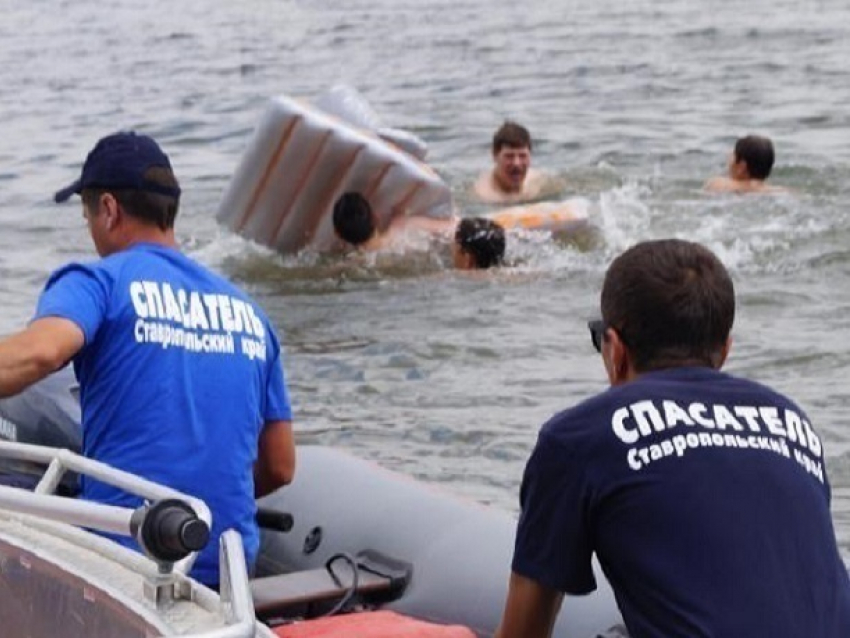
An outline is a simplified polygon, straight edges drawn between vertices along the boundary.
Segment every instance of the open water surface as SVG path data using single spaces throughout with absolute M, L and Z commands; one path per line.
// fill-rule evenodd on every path
M 552 414 L 606 387 L 601 363 L 590 345 L 584 321 L 598 314 L 598 291 L 607 263 L 622 249 L 641 239 L 673 236 L 699 240 L 717 252 L 734 276 L 739 304 L 728 371 L 760 380 L 790 394 L 806 409 L 825 441 L 836 524 L 845 554 L 850 555 L 850 115 L 850 4 L 838 1 L 756 0 L 746 3 L 692 0 L 497 3 L 490 0 L 206 1 L 0 0 L 0 334 L 10 333 L 28 320 L 45 277 L 58 264 L 94 255 L 77 205 L 54 206 L 51 193 L 77 175 L 84 155 L 99 137 L 120 128 L 134 128 L 156 136 L 170 154 L 185 191 L 177 232 L 186 251 L 241 283 L 265 306 L 285 338 L 286 365 L 302 440 L 334 445 L 478 500 L 515 511 L 521 472 L 540 424 Z M 429 142 L 429 160 L 454 188 L 462 213 L 481 210 L 465 194 L 472 180 L 489 165 L 489 137 L 506 116 L 528 125 L 535 139 L 534 164 L 566 179 L 565 197 L 587 198 L 598 232 L 573 243 L 532 235 L 510 237 L 510 267 L 481 277 L 446 270 L 443 255 L 394 256 L 348 265 L 311 255 L 283 258 L 226 233 L 214 222 L 215 209 L 268 98 L 280 93 L 309 99 L 339 81 L 358 88 L 388 125 L 409 129 Z M 751 131 L 773 137 L 778 157 L 773 181 L 794 191 L 783 196 L 708 196 L 700 190 L 704 179 L 723 170 L 734 139 Z

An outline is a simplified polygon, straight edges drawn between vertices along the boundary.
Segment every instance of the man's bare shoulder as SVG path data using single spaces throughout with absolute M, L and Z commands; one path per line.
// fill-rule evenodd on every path
M 762 180 L 736 180 L 726 177 L 715 177 L 708 180 L 704 186 L 704 190 L 715 193 L 762 193 L 766 194 L 773 193 L 777 194 L 790 192 L 787 188 L 771 185 Z
M 525 189 L 529 200 L 535 199 L 548 198 L 558 195 L 564 191 L 567 185 L 566 181 L 562 178 L 551 173 L 532 169 L 527 178 L 527 188 Z
M 485 203 L 501 203 L 506 194 L 499 190 L 495 184 L 493 179 L 492 172 L 487 171 L 479 175 L 473 186 L 472 191 L 476 198 Z
M 738 183 L 730 178 L 717 176 L 709 179 L 704 185 L 704 190 L 717 193 L 732 192 L 740 192 L 740 187 Z

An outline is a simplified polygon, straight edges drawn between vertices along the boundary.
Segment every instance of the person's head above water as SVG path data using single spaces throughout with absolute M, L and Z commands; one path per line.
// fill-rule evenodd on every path
M 532 141 L 528 130 L 517 122 L 507 121 L 494 134 L 492 144 L 492 150 L 494 165 L 492 176 L 496 186 L 505 193 L 517 193 L 521 192 L 531 164 Z
M 769 138 L 756 135 L 747 135 L 736 140 L 733 150 L 728 156 L 726 175 L 713 177 L 707 181 L 704 187 L 707 191 L 725 193 L 776 193 L 789 192 L 787 188 L 766 183 L 774 164 L 775 156 L 773 143 Z
M 463 218 L 458 223 L 454 236 L 454 267 L 465 269 L 485 269 L 499 265 L 503 262 L 506 244 L 504 228 L 488 218 Z
M 755 134 L 737 139 L 729 165 L 729 176 L 734 179 L 743 180 L 751 179 L 758 180 L 766 180 L 770 175 L 775 159 L 774 147 L 770 139 Z
M 492 220 L 484 218 L 465 218 L 459 220 L 455 217 L 444 219 L 400 216 L 395 219 L 384 233 L 379 232 L 377 218 L 368 200 L 358 192 L 346 192 L 335 201 L 333 212 L 333 224 L 335 232 L 339 239 L 358 248 L 370 251 L 388 247 L 394 236 L 405 230 L 417 230 L 446 238 L 451 233 L 453 248 L 453 266 L 459 269 L 485 269 L 502 264 L 506 245 L 504 228 Z
M 371 240 L 377 231 L 377 222 L 371 206 L 367 199 L 358 192 L 347 192 L 338 198 L 334 205 L 333 214 L 333 224 L 335 232 L 340 239 L 355 246 L 359 246 Z
M 519 149 L 525 148 L 532 151 L 532 141 L 529 131 L 523 126 L 511 120 L 506 120 L 499 129 L 495 132 L 492 142 L 492 152 L 495 157 L 503 147 L 509 147 Z

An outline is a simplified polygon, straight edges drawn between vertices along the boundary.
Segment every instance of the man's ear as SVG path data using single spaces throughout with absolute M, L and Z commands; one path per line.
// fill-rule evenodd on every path
M 605 337 L 607 341 L 603 346 L 603 350 L 607 352 L 607 357 L 604 356 L 606 369 L 611 385 L 617 385 L 625 382 L 631 379 L 633 371 L 631 357 L 631 353 L 614 328 L 607 328 Z
M 734 178 L 741 180 L 745 180 L 750 179 L 749 169 L 746 163 L 743 159 L 740 159 L 735 161 L 733 165 L 734 169 Z
M 456 269 L 463 270 L 470 270 L 475 269 L 476 266 L 474 256 L 468 252 L 462 249 L 458 249 L 455 265 Z
M 728 336 L 719 353 L 719 355 L 715 364 L 715 369 L 720 370 L 724 364 L 726 360 L 732 345 L 732 337 Z
M 105 223 L 108 230 L 112 231 L 117 227 L 121 220 L 122 212 L 117 200 L 112 193 L 102 193 L 100 201 L 102 214 L 105 214 Z

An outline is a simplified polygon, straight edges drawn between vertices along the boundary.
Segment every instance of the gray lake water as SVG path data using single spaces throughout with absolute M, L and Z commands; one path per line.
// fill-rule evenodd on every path
M 607 263 L 622 249 L 641 239 L 674 236 L 699 240 L 717 252 L 731 270 L 740 300 L 727 371 L 760 380 L 790 394 L 805 408 L 825 440 L 837 530 L 846 555 L 850 555 L 850 188 L 850 3 L 831 1 L 752 0 L 749 4 L 684 0 L 498 3 L 491 0 L 201 1 L 0 0 L 0 335 L 14 331 L 28 319 L 47 274 L 62 262 L 94 257 L 78 205 L 54 206 L 51 194 L 76 175 L 83 157 L 99 136 L 131 127 L 154 135 L 171 155 L 185 192 L 177 230 L 186 251 L 241 283 L 265 306 L 282 333 L 300 440 L 330 444 L 482 502 L 516 511 L 521 472 L 539 426 L 550 415 L 605 387 L 604 370 L 589 341 L 584 321 L 598 314 L 598 291 Z M 218 229 L 215 209 L 268 98 L 280 93 L 309 99 L 339 81 L 361 90 L 387 125 L 412 130 L 429 143 L 429 160 L 454 189 L 462 213 L 479 211 L 465 194 L 477 174 L 489 166 L 489 139 L 506 116 L 528 125 L 535 139 L 534 164 L 566 179 L 565 197 L 586 197 L 598 233 L 570 243 L 532 235 L 510 237 L 510 267 L 480 278 L 446 270 L 441 256 L 390 257 L 348 267 L 311 255 L 283 258 Z M 772 136 L 778 150 L 774 181 L 793 189 L 790 195 L 763 197 L 706 196 L 700 189 L 704 179 L 723 170 L 734 139 L 751 132 Z

